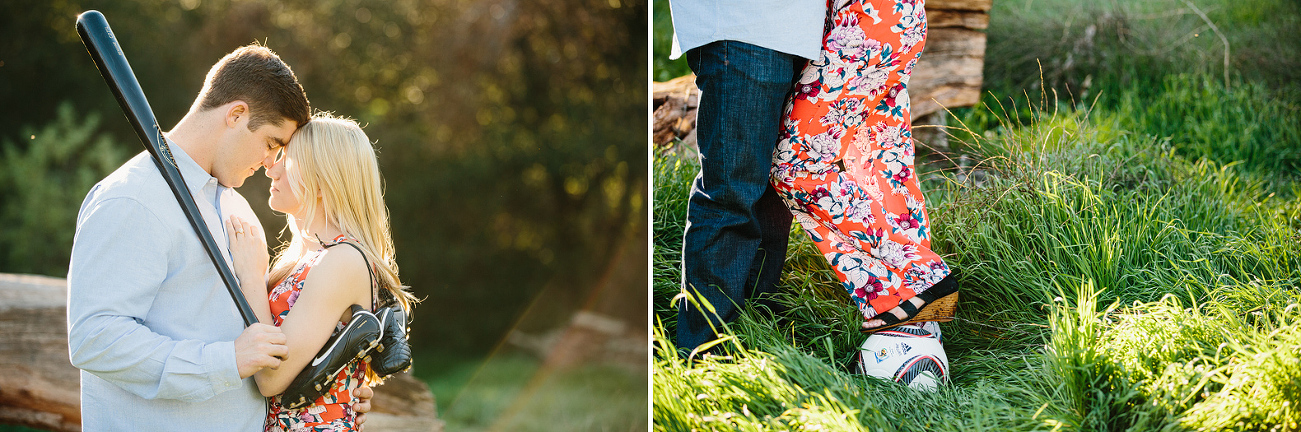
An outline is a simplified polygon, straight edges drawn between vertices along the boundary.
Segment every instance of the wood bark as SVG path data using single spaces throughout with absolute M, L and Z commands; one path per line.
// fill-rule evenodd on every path
M 918 119 L 946 108 L 971 106 L 978 102 L 983 78 L 983 61 L 986 37 L 983 32 L 959 28 L 941 28 L 930 30 L 930 37 L 924 52 L 913 71 L 908 85 L 913 119 Z
M 988 12 L 992 6 L 992 0 L 926 0 L 925 7 L 928 13 L 932 10 L 960 10 Z
M 0 424 L 15 424 L 52 431 L 80 431 L 80 371 L 70 364 L 68 351 L 66 313 L 67 286 L 65 279 L 44 276 L 0 274 Z M 394 377 L 375 389 L 376 395 L 372 402 L 372 412 L 367 415 L 366 429 L 384 431 L 441 431 L 443 423 L 436 418 L 436 405 L 432 394 L 424 383 L 405 373 Z
M 653 83 L 653 142 L 658 146 L 667 146 L 676 138 L 684 147 L 695 147 L 695 126 L 700 90 L 695 86 L 695 74 L 689 74 L 669 81 Z
M 79 371 L 71 365 L 68 354 L 66 316 L 66 283 L 63 279 L 40 276 L 18 275 L 0 275 L 0 423 L 18 424 L 36 428 L 59 431 L 80 431 Z
M 955 27 L 982 30 L 987 28 L 989 23 L 989 18 L 988 14 L 982 11 L 935 10 L 927 10 L 927 21 L 928 29 L 945 28 L 951 28 Z

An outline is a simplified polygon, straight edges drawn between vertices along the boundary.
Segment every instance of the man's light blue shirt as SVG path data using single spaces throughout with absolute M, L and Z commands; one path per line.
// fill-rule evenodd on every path
M 674 33 L 673 46 L 670 58 L 675 60 L 688 50 L 721 40 L 734 40 L 809 59 L 816 59 L 820 57 L 827 6 L 824 0 L 670 0 L 670 4 Z
M 263 431 L 267 405 L 252 378 L 239 379 L 232 342 L 243 332 L 243 322 L 217 272 L 158 169 L 147 153 L 140 153 L 93 187 L 79 210 L 68 278 L 68 323 L 70 360 L 81 372 L 82 425 L 84 431 Z M 259 224 L 246 200 L 236 192 L 222 186 L 179 147 L 170 148 L 209 229 L 229 263 L 223 219 L 230 213 Z

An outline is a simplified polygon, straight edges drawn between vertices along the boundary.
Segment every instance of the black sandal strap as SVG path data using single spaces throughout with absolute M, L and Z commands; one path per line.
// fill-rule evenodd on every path
M 888 326 L 898 324 L 904 321 L 900 319 L 893 314 L 888 312 L 884 312 L 876 315 L 872 319 L 879 319 L 884 322 L 883 326 Z
M 907 300 L 897 306 L 909 317 L 913 317 L 917 315 L 920 310 L 914 305 L 911 300 Z M 930 303 L 928 302 L 923 304 L 923 308 Z
M 928 289 L 916 295 L 927 304 L 931 303 L 936 300 L 958 291 L 959 286 L 957 282 L 956 274 L 952 273 Z

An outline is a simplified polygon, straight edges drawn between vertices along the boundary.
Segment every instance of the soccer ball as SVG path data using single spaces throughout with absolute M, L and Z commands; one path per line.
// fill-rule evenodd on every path
M 873 333 L 861 346 L 857 367 L 858 373 L 899 382 L 913 389 L 932 391 L 940 384 L 947 381 L 949 364 L 943 347 L 938 322 L 926 322 L 918 324 L 905 325 Z

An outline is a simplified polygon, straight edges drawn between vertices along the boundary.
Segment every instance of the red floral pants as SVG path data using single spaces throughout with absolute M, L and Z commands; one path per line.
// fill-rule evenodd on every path
M 809 63 L 789 101 L 781 138 L 773 159 L 772 184 L 827 259 L 866 320 L 891 309 L 937 283 L 951 272 L 947 265 L 930 247 L 929 221 L 914 168 L 915 149 L 911 135 L 910 108 L 907 86 L 911 72 L 923 48 L 927 28 L 923 0 L 877 0 L 855 1 L 831 0 L 831 26 L 825 37 L 821 58 Z

